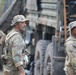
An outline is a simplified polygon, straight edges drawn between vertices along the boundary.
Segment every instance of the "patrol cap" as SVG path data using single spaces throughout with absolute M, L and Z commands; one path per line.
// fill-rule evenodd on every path
M 17 22 L 21 22 L 28 21 L 28 19 L 27 19 L 22 15 L 15 15 L 17 16 L 13 16 L 15 17 L 13 18 L 11 26 L 14 26 Z
M 69 23 L 69 28 L 70 30 L 75 27 L 76 27 L 76 21 L 73 21 Z

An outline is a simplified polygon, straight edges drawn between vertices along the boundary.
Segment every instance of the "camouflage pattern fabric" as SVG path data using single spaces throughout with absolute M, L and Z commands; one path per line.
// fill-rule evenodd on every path
M 4 75 L 18 75 L 18 71 L 9 71 L 11 72 L 6 71 L 5 70 Z
M 66 50 L 65 48 L 66 54 L 65 65 L 64 70 L 66 74 L 67 75 L 76 75 L 76 39 L 74 37 L 71 36 L 66 40 L 65 44 Z
M 23 56 L 22 51 L 24 50 L 25 46 L 24 40 L 23 39 L 21 33 L 20 33 L 16 31 L 18 30 L 14 29 L 9 33 L 7 34 L 5 42 L 7 47 L 8 47 L 8 53 L 6 54 L 8 57 L 8 59 L 6 60 L 8 60 L 6 65 L 3 66 L 4 74 L 7 75 L 19 75 L 14 72 L 17 71 L 18 73 L 17 67 L 20 67 L 18 66 L 23 65 Z M 8 74 L 9 73 L 10 73 L 12 74 Z M 14 73 L 12 73 L 12 72 L 13 72 Z
M 17 16 L 13 16 L 15 17 L 13 18 L 11 26 L 14 26 L 17 22 L 21 22 L 28 21 L 28 19 L 27 19 L 22 15 L 15 15 Z

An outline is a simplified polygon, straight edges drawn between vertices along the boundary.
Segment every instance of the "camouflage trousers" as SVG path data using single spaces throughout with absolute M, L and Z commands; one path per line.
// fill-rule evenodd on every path
M 10 71 L 12 72 L 5 71 L 3 75 L 18 75 L 18 71 Z
M 76 75 L 76 73 L 75 69 L 70 66 L 66 68 L 68 69 L 65 71 L 65 74 L 67 75 Z

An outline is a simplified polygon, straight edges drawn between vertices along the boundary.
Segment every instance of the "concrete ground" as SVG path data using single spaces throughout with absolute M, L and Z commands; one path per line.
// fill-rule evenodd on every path
M 0 75 L 3 75 L 3 73 L 4 72 L 0 71 Z

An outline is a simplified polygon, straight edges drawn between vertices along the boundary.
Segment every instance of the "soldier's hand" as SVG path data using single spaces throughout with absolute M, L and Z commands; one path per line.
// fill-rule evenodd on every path
M 25 71 L 22 65 L 18 67 L 19 75 L 25 75 Z

